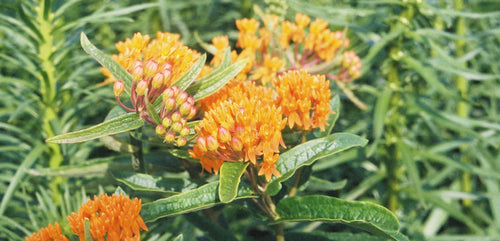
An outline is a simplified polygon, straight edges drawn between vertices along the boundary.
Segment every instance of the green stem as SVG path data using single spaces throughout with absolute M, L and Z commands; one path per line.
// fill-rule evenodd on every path
M 47 138 L 54 136 L 58 133 L 53 129 L 52 123 L 58 123 L 58 114 L 55 101 L 57 92 L 56 67 L 52 57 L 56 50 L 54 43 L 53 28 L 54 24 L 50 9 L 44 9 L 51 6 L 50 0 L 41 0 L 38 8 L 37 15 L 37 22 L 42 38 L 39 43 L 38 48 L 39 54 L 39 58 L 41 62 L 41 69 L 46 73 L 40 75 L 40 92 L 42 96 L 42 105 L 44 109 L 42 123 L 42 128 Z M 49 168 L 57 168 L 63 163 L 63 157 L 61 149 L 58 144 L 48 144 L 50 151 Z M 53 179 L 49 185 L 50 186 L 54 196 L 54 200 L 59 200 L 58 196 L 60 195 L 58 189 L 58 185 L 65 182 L 63 178 L 58 177 Z M 50 14 L 43 14 L 47 12 Z
M 462 76 L 457 76 L 455 83 L 458 90 L 462 98 L 466 100 L 469 85 L 468 80 Z M 470 172 L 463 172 L 461 182 L 461 187 L 462 191 L 468 193 L 472 191 L 472 185 L 471 176 Z M 462 100 L 457 103 L 457 109 L 456 111 L 458 116 L 467 118 L 469 114 L 469 107 L 467 103 Z M 466 28 L 465 19 L 462 17 L 458 17 L 456 24 L 456 34 L 459 36 L 464 36 L 466 33 Z M 456 47 L 456 57 L 459 58 L 464 55 L 465 51 L 466 43 L 464 39 L 458 39 L 455 41 Z M 455 0 L 455 10 L 459 11 L 463 11 L 464 5 L 463 0 Z M 464 206 L 468 207 L 472 207 L 472 201 L 469 199 L 464 199 L 463 202 Z M 466 155 L 462 155 L 461 161 L 465 163 L 469 163 L 470 162 Z M 462 153 L 466 150 L 466 145 L 462 145 L 460 149 Z M 463 61 L 462 66 L 466 67 L 467 63 Z
M 135 136 L 133 136 L 131 132 L 129 135 L 131 144 L 132 145 L 138 149 L 132 153 L 132 164 L 135 171 L 141 173 L 146 173 L 146 166 L 144 157 L 143 152 L 143 145 L 141 140 L 142 136 L 142 127 L 134 131 Z

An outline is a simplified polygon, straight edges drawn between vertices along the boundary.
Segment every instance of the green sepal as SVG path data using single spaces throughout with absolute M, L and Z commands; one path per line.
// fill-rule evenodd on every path
M 368 142 L 365 138 L 349 133 L 336 133 L 322 138 L 314 139 L 294 147 L 280 155 L 276 165 L 276 169 L 282 175 L 279 178 L 273 177 L 266 187 L 266 192 L 271 196 L 275 195 L 280 191 L 282 182 L 290 178 L 298 168 L 312 164 L 317 160 L 334 154 L 356 146 L 364 146 Z
M 132 130 L 138 129 L 144 125 L 144 121 L 139 114 L 135 113 L 128 113 L 112 119 L 91 127 L 82 130 L 59 135 L 52 137 L 47 139 L 46 142 L 55 143 L 74 143 L 83 142 L 102 137 L 116 134 Z
M 304 196 L 300 197 L 296 196 L 283 199 L 277 204 L 276 211 L 279 216 L 275 222 L 306 221 L 317 221 L 337 223 L 341 223 L 368 231 L 373 234 L 394 240 L 399 240 L 404 241 L 408 240 L 405 236 L 399 233 L 399 223 L 395 215 L 390 211 L 384 207 L 370 202 L 356 201 L 348 201 L 332 197 L 321 195 L 313 195 L 309 196 Z
M 219 197 L 220 201 L 224 203 L 228 203 L 232 201 L 236 198 L 239 184 L 240 184 L 241 178 L 249 163 L 250 162 L 224 162 L 220 169 L 219 188 Z
M 83 49 L 112 74 L 115 78 L 124 82 L 125 87 L 124 91 L 129 97 L 132 84 L 132 77 L 122 66 L 109 56 L 105 54 L 92 44 L 87 37 L 82 31 L 80 40 Z
M 145 222 L 152 222 L 160 218 L 175 215 L 206 209 L 221 203 L 218 196 L 218 181 L 214 181 L 198 188 L 169 197 L 151 202 L 143 204 L 142 209 L 140 214 Z M 237 199 L 248 198 L 254 197 L 250 188 L 245 185 L 239 185 Z

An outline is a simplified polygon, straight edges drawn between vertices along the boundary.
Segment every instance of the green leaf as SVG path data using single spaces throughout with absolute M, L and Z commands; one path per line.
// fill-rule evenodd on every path
M 323 221 L 335 223 L 342 223 L 365 230 L 376 235 L 397 240 L 409 240 L 398 232 L 399 228 L 399 223 L 395 215 L 387 209 L 374 203 L 358 201 L 347 201 L 333 197 L 318 195 L 313 195 L 309 196 L 284 198 L 276 205 L 276 211 L 280 217 L 275 222 L 302 221 Z
M 347 179 L 344 179 L 340 181 L 334 182 L 329 181 L 324 179 L 316 178 L 318 177 L 311 176 L 307 185 L 307 190 L 312 191 L 310 190 L 319 191 L 328 191 L 339 190 L 343 188 L 344 188 L 347 183 Z
M 244 68 L 248 61 L 246 59 L 242 59 L 237 61 L 233 64 L 226 68 L 222 69 L 218 71 L 215 71 L 208 75 L 198 80 L 193 84 L 187 88 L 186 92 L 187 92 L 197 101 L 206 97 L 214 93 L 221 88 L 239 73 Z
M 238 241 L 238 239 L 234 236 L 232 232 L 228 232 L 228 230 L 221 226 L 216 222 L 214 222 L 206 216 L 201 213 L 194 213 L 184 214 L 184 216 L 188 221 L 199 229 L 204 233 L 203 237 L 211 237 L 210 241 L 211 240 Z
M 185 192 L 166 198 L 157 200 L 153 202 L 147 203 L 142 206 L 141 215 L 145 222 L 152 222 L 160 218 L 175 215 L 191 212 L 212 207 L 221 203 L 218 197 L 218 186 L 219 182 L 215 181 L 202 186 L 196 189 Z M 238 191 L 237 199 L 253 197 L 251 189 L 245 185 L 240 185 Z
M 134 190 L 140 191 L 155 192 L 161 192 L 170 195 L 174 195 L 184 191 L 190 190 L 196 187 L 197 185 L 188 179 L 182 178 L 172 178 L 156 177 L 149 175 L 140 173 L 122 172 L 114 172 L 113 175 L 117 181 L 121 182 L 128 186 Z
M 206 59 L 206 54 L 203 54 L 191 67 L 188 71 L 175 82 L 171 85 L 176 86 L 177 86 L 182 90 L 186 90 L 191 84 L 198 76 L 202 69 L 205 63 Z
M 384 238 L 370 235 L 366 233 L 350 233 L 328 232 L 314 231 L 312 232 L 289 232 L 285 233 L 285 240 L 290 241 L 339 241 L 352 240 L 373 241 L 385 241 L 388 239 Z
M 294 174 L 296 170 L 302 166 L 311 165 L 317 160 L 353 147 L 366 145 L 367 141 L 366 139 L 359 136 L 347 133 L 336 133 L 326 137 L 315 139 L 294 147 L 282 154 L 280 156 L 276 164 L 276 168 L 281 175 L 279 178 L 273 177 L 266 187 L 266 192 L 272 196 L 277 194 L 281 188 L 281 183 L 289 178 Z
M 136 129 L 142 127 L 144 124 L 144 120 L 142 120 L 139 114 L 135 113 L 130 113 L 123 115 L 91 127 L 83 130 L 68 133 L 52 137 L 47 139 L 46 142 L 57 143 L 75 143 L 82 142 L 102 137 L 116 134 Z
M 239 162 L 224 162 L 220 169 L 219 190 L 219 199 L 224 203 L 229 203 L 236 198 L 239 184 L 240 184 L 241 178 L 249 163 Z
M 80 40 L 83 49 L 105 68 L 110 71 L 113 76 L 117 79 L 123 81 L 125 85 L 125 89 L 124 90 L 129 97 L 132 84 L 132 76 L 118 63 L 109 56 L 105 54 L 92 44 L 87 37 L 82 31 Z
M 184 240 L 183 235 L 184 234 L 181 234 L 177 236 L 173 241 L 183 241 Z

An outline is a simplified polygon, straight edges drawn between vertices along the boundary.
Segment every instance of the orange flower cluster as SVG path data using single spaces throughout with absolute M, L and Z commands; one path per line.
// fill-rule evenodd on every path
M 279 145 L 284 146 L 281 133 L 286 124 L 286 120 L 282 118 L 281 109 L 272 104 L 269 93 L 269 89 L 265 87 L 260 87 L 251 82 L 241 82 L 223 96 L 206 112 L 204 117 L 195 129 L 198 134 L 195 146 L 189 152 L 193 158 L 199 159 L 204 169 L 217 174 L 224 161 L 235 162 L 233 161 L 248 162 L 259 168 L 259 175 L 264 175 L 268 182 L 273 175 L 280 176 L 279 172 L 275 169 L 275 164 L 278 158 Z M 263 156 L 262 162 L 257 162 L 257 157 Z
M 148 230 L 143 220 L 139 214 L 141 207 L 141 200 L 136 198 L 132 200 L 122 195 L 113 194 L 111 197 L 106 194 L 102 194 L 98 197 L 94 195 L 94 200 L 89 200 L 81 206 L 77 213 L 72 213 L 67 219 L 73 232 L 77 234 L 81 241 L 85 241 L 84 226 L 84 220 L 88 217 L 90 224 L 90 232 L 94 240 L 101 241 L 140 240 L 140 229 Z
M 302 130 L 309 131 L 318 127 L 324 131 L 327 124 L 327 120 L 330 112 L 331 112 L 329 103 L 331 96 L 329 85 L 329 81 L 326 80 L 324 75 L 312 75 L 303 70 L 288 71 L 273 80 L 272 84 L 277 94 L 276 104 L 282 108 L 284 114 L 288 119 L 288 124 L 290 128 L 296 127 Z
M 25 241 L 69 241 L 69 239 L 65 236 L 62 233 L 60 225 L 56 222 L 55 221 L 54 225 L 50 224 L 45 228 L 40 229 L 38 233 L 34 233 L 29 237 L 25 237 Z

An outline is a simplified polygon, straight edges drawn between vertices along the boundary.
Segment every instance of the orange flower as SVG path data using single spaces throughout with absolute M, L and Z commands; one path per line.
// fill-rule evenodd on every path
M 217 51 L 214 56 L 210 63 L 210 64 L 214 66 L 218 66 L 221 62 L 222 61 L 225 50 L 229 47 L 229 41 L 228 36 L 217 36 L 212 39 L 212 43 L 216 49 Z
M 72 213 L 67 219 L 73 232 L 78 235 L 81 241 L 85 240 L 84 227 L 84 220 L 88 217 L 90 224 L 90 232 L 94 240 L 101 241 L 140 240 L 140 229 L 148 230 L 143 220 L 139 214 L 141 207 L 141 200 L 136 198 L 132 200 L 122 195 L 113 194 L 111 197 L 106 194 L 102 194 L 98 197 L 94 195 L 94 200 L 89 200 L 81 206 L 77 213 Z
M 271 104 L 270 96 L 270 90 L 265 87 L 258 87 L 251 82 L 244 82 L 238 88 L 231 89 L 226 99 L 221 99 L 217 102 L 206 112 L 204 117 L 195 129 L 198 135 L 197 142 L 193 149 L 189 151 L 192 157 L 200 160 L 202 167 L 209 172 L 213 172 L 217 174 L 223 162 L 228 161 L 233 162 L 237 161 L 246 162 L 250 161 L 254 166 L 258 167 L 257 158 L 264 155 L 264 163 L 267 157 L 279 152 L 279 145 L 284 146 L 281 133 L 287 121 L 281 118 L 281 109 Z M 273 171 L 274 165 L 269 165 L 265 166 L 266 170 L 259 173 L 261 175 L 266 175 L 267 181 L 272 177 L 266 174 L 268 173 L 279 175 L 278 171 Z
M 119 96 L 124 91 L 115 91 L 118 103 L 125 109 L 129 111 L 141 113 L 146 107 L 146 100 L 150 103 L 154 102 L 166 88 L 170 87 L 175 81 L 191 68 L 201 55 L 195 51 L 188 48 L 181 42 L 179 34 L 157 32 L 156 38 L 151 40 L 149 36 L 137 33 L 130 39 L 116 43 L 116 46 L 119 52 L 118 55 L 113 55 L 113 59 L 117 61 L 122 66 L 132 75 L 133 83 L 130 91 L 132 108 L 124 106 L 120 101 Z M 120 87 L 123 83 L 116 83 L 121 81 L 114 78 L 109 71 L 104 69 L 102 73 L 109 77 L 104 82 L 113 82 Z M 149 90 L 146 97 L 146 90 Z M 117 85 L 114 89 L 119 89 Z
M 278 70 L 280 70 L 283 66 L 284 68 L 285 63 L 283 60 L 277 57 L 272 57 L 269 55 L 265 55 L 264 58 L 262 66 L 257 66 L 253 72 L 252 80 L 260 80 L 261 84 L 264 85 L 269 82 L 274 78 L 276 77 Z
M 54 225 L 50 224 L 45 228 L 41 228 L 38 233 L 34 233 L 29 237 L 25 237 L 25 241 L 69 241 L 67 237 L 63 235 L 61 229 L 60 225 L 56 222 L 55 221 Z
M 272 84 L 278 96 L 275 103 L 282 108 L 283 113 L 288 119 L 288 124 L 291 129 L 295 126 L 299 129 L 309 131 L 318 127 L 324 132 L 330 110 L 329 102 L 331 97 L 331 93 L 329 87 L 329 81 L 326 80 L 324 75 L 312 75 L 303 70 L 293 70 L 287 72 L 273 80 Z

